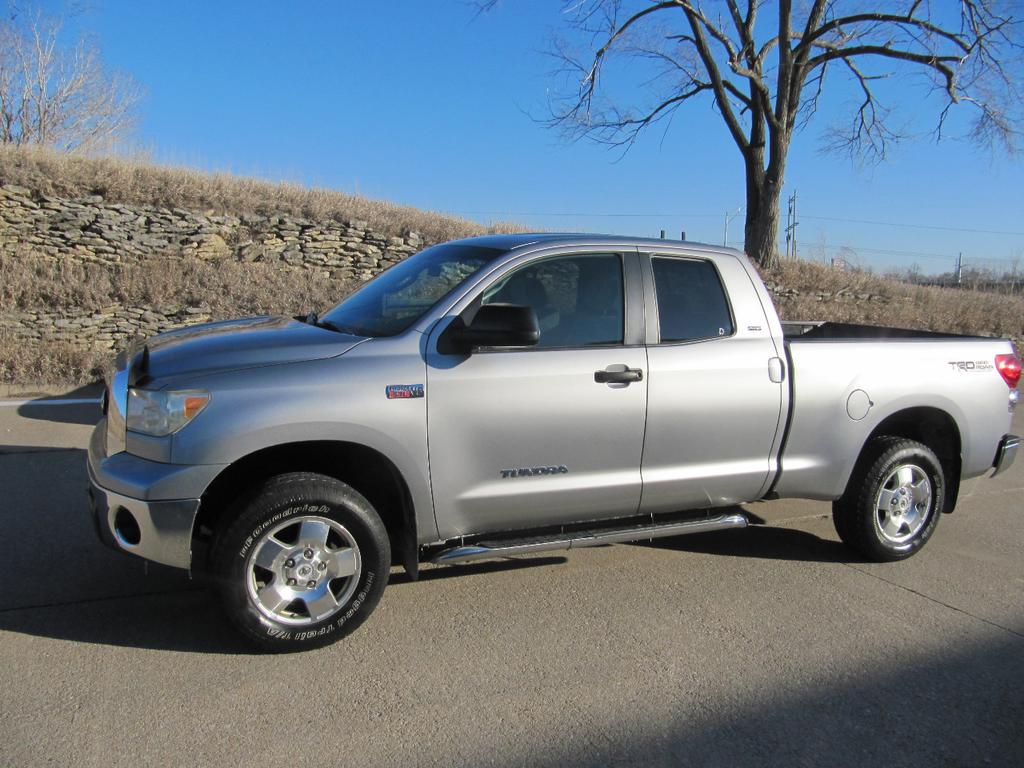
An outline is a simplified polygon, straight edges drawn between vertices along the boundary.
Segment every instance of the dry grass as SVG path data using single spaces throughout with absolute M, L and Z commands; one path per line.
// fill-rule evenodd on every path
M 296 314 L 329 308 L 355 288 L 352 284 L 323 277 L 315 272 L 264 263 L 167 258 L 109 266 L 53 261 L 26 251 L 13 256 L 0 256 L 0 313 L 25 310 L 96 311 L 114 304 L 151 307 L 167 313 L 188 306 L 204 306 L 217 318 L 269 313 Z M 385 236 L 415 230 L 428 240 L 442 240 L 485 232 L 485 228 L 469 221 L 333 191 L 153 165 L 119 158 L 84 158 L 44 151 L 0 147 L 0 183 L 21 185 L 43 194 L 64 197 L 99 195 L 112 202 L 182 208 L 228 214 L 290 214 L 316 220 L 362 220 Z M 1024 297 L 909 285 L 864 273 L 844 273 L 810 262 L 787 262 L 766 273 L 765 278 L 798 294 L 777 301 L 783 319 L 843 321 L 1012 338 L 1020 350 L 1024 339 Z M 0 331 L 0 382 L 78 384 L 91 380 L 107 361 L 109 354 L 78 349 L 62 341 L 28 345 Z M 857 300 L 856 293 L 883 297 L 882 301 Z M 514 231 L 519 227 L 497 224 L 491 231 Z
M 101 379 L 111 360 L 111 354 L 105 351 L 78 348 L 61 341 L 53 341 L 42 344 L 29 344 L 17 339 L 0 328 L 0 383 L 23 384 L 40 384 L 64 386 L 77 386 Z
M 915 329 L 1010 338 L 1020 351 L 1024 342 L 1024 298 L 977 291 L 912 285 L 861 272 L 842 272 L 811 261 L 782 262 L 777 268 L 768 271 L 762 276 L 784 288 L 798 291 L 799 295 L 777 301 L 780 314 L 784 320 L 824 320 L 881 325 Z M 885 301 L 864 301 L 846 297 L 818 300 L 817 295 L 825 291 L 833 296 L 842 289 L 853 293 L 884 297 Z
M 284 268 L 264 263 L 247 263 L 224 260 L 214 263 L 194 259 L 156 258 L 139 264 L 124 264 L 113 267 L 55 261 L 28 254 L 0 257 L 0 313 L 44 309 L 57 313 L 70 310 L 101 311 L 113 304 L 147 307 L 169 313 L 185 307 L 207 307 L 215 319 L 261 314 L 305 314 L 311 310 L 324 311 L 338 302 L 355 287 L 352 283 L 324 277 L 309 270 Z M 78 348 L 63 341 L 26 342 L 0 329 L 0 383 L 76 386 L 99 379 L 113 355 L 106 351 Z
M 127 306 L 147 306 L 167 313 L 187 306 L 205 306 L 217 318 L 269 313 L 298 314 L 313 310 L 324 311 L 353 290 L 354 284 L 319 276 L 312 271 L 262 263 L 167 258 L 114 266 L 60 262 L 26 253 L 0 257 L 0 312 L 40 309 L 98 311 L 115 303 Z M 1009 337 L 1021 350 L 1024 339 L 1024 297 L 1006 297 L 987 293 L 907 285 L 864 273 L 844 273 L 810 262 L 790 262 L 766 273 L 765 278 L 799 295 L 778 300 L 779 313 L 787 320 L 827 320 L 885 325 L 930 330 Z M 25 343 L 0 334 L 0 382 L 78 385 L 93 380 L 108 361 L 109 353 L 77 349 L 65 342 Z M 840 291 L 884 297 L 884 301 L 863 301 L 851 297 L 817 300 L 822 291 L 833 296 Z
M 125 263 L 113 266 L 55 261 L 28 253 L 13 256 L 0 254 L 0 312 L 46 309 L 53 311 L 76 309 L 96 311 L 114 304 L 150 307 L 160 311 L 174 311 L 187 306 L 207 306 L 214 316 L 224 318 L 265 313 L 296 314 L 330 308 L 353 290 L 355 284 L 322 276 L 311 270 L 286 268 L 268 263 L 251 263 L 222 260 L 211 262 L 196 259 L 156 258 L 137 263 Z
M 521 226 L 505 222 L 496 222 L 486 227 L 468 220 L 322 188 L 309 188 L 289 183 L 276 183 L 224 173 L 207 173 L 196 170 L 155 165 L 118 157 L 95 158 L 64 154 L 42 149 L 0 146 L 0 184 L 13 184 L 55 197 L 81 197 L 100 195 L 110 202 L 171 208 L 181 208 L 218 214 L 290 215 L 321 221 L 364 221 L 374 230 L 389 237 L 414 230 L 430 241 L 446 240 L 491 232 L 523 231 Z

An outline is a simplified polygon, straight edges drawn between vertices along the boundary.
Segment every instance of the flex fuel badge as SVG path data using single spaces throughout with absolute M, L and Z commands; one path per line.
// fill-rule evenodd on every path
M 424 397 L 424 384 L 406 384 L 402 385 L 386 385 L 386 397 L 389 399 L 403 399 L 420 398 Z

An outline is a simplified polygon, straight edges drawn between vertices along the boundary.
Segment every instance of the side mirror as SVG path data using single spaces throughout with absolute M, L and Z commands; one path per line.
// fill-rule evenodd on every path
M 466 325 L 459 320 L 455 321 L 444 334 L 441 351 L 467 354 L 480 347 L 526 347 L 535 345 L 539 341 L 540 331 L 535 311 L 531 307 L 518 305 L 497 303 L 483 305 L 478 310 L 470 323 Z

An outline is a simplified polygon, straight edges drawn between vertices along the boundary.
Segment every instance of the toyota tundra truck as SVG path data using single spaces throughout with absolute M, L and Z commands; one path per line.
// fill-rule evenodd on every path
M 1007 340 L 831 323 L 781 323 L 757 271 L 741 252 L 684 242 L 599 236 L 515 234 L 472 238 L 433 246 L 384 271 L 327 312 L 299 318 L 266 316 L 181 328 L 135 345 L 119 356 L 88 451 L 91 504 L 98 534 L 111 547 L 160 563 L 200 572 L 216 586 L 227 617 L 252 642 L 269 650 L 296 650 L 327 644 L 350 633 L 373 611 L 395 565 L 416 578 L 422 563 L 447 564 L 746 526 L 757 519 L 741 504 L 784 497 L 830 501 L 837 535 L 863 558 L 891 562 L 915 555 L 933 535 L 941 515 L 954 511 L 962 479 L 1004 471 L 1014 459 L 1020 438 L 1008 434 L 1022 365 Z

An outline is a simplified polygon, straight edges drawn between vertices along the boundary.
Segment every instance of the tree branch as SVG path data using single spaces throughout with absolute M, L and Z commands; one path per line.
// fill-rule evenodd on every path
M 932 54 L 921 54 L 889 47 L 885 45 L 862 45 L 845 48 L 839 47 L 829 49 L 822 53 L 809 59 L 806 65 L 809 71 L 822 64 L 838 59 L 849 61 L 860 56 L 878 56 L 891 59 L 910 62 L 926 66 L 942 74 L 946 80 L 946 89 L 952 101 L 958 101 L 955 71 L 948 65 L 962 60 L 956 56 L 940 56 Z
M 879 105 L 870 87 L 870 81 L 881 78 L 865 76 L 852 59 L 842 59 L 842 62 L 852 74 L 862 91 L 863 99 L 855 114 L 852 130 L 847 136 L 834 131 L 830 149 L 843 149 L 855 155 L 867 154 L 869 158 L 880 161 L 886 156 L 888 142 L 896 140 L 900 137 L 887 128 L 884 119 L 886 115 Z
M 749 141 L 733 111 L 728 100 L 727 91 L 720 72 L 708 45 L 707 39 L 704 34 L 704 22 L 689 3 L 683 3 L 682 8 L 689 22 L 694 39 L 697 52 L 709 76 L 720 113 L 730 133 L 741 152 L 747 152 Z
M 900 15 L 880 13 L 864 13 L 835 18 L 804 35 L 802 45 L 809 46 L 817 40 L 833 31 L 837 31 L 845 27 L 855 26 L 864 22 L 887 23 L 917 27 L 947 40 L 961 48 L 964 53 L 970 53 L 971 46 L 956 33 L 952 33 L 926 20 L 913 17 L 913 12 L 921 3 L 915 3 L 907 15 Z

